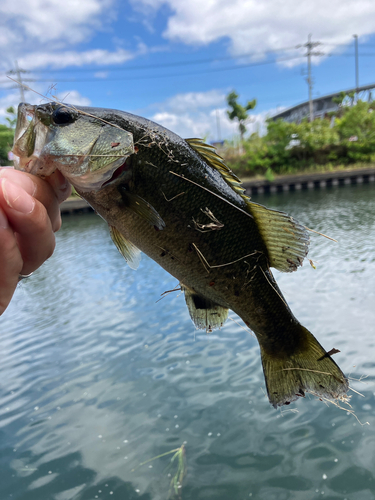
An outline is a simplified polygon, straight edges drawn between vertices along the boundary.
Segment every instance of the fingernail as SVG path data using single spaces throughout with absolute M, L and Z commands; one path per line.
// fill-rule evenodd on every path
M 4 197 L 9 207 L 17 211 L 22 213 L 27 214 L 31 213 L 34 208 L 35 204 L 35 200 L 19 186 L 10 182 L 5 179 L 1 179 L 1 185 Z
M 5 178 L 12 182 L 12 183 L 22 187 L 29 195 L 34 196 L 36 189 L 36 185 L 29 176 L 25 175 L 25 173 L 12 169 L 7 169 L 5 170 L 0 170 L 0 178 Z
M 8 220 L 6 216 L 0 207 L 0 228 L 7 229 L 9 226 Z

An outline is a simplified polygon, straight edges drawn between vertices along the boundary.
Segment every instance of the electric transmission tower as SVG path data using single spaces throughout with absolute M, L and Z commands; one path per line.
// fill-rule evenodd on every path
M 307 76 L 306 80 L 308 84 L 309 106 L 309 121 L 312 122 L 314 118 L 313 105 L 312 92 L 313 84 L 313 80 L 311 72 L 311 56 L 321 56 L 325 53 L 314 51 L 313 49 L 321 44 L 321 42 L 312 42 L 311 39 L 312 34 L 308 34 L 308 42 L 302 46 L 307 48 L 307 52 L 305 55 L 307 58 Z
M 22 80 L 22 73 L 28 73 L 28 71 L 23 69 L 19 68 L 17 60 L 15 62 L 15 69 L 13 69 L 9 71 L 8 72 L 9 75 L 16 75 L 17 79 L 18 86 L 20 90 L 20 94 L 21 102 L 25 102 L 24 88 Z

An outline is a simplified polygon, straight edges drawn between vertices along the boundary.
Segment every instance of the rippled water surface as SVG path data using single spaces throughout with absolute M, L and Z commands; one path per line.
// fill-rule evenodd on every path
M 338 348 L 335 359 L 354 380 L 366 375 L 364 382 L 352 381 L 351 386 L 365 397 L 353 393 L 351 403 L 357 417 L 310 397 L 299 401 L 282 410 L 273 410 L 266 397 L 257 341 L 232 320 L 210 336 L 194 330 L 183 297 L 174 292 L 157 303 L 161 293 L 174 288 L 177 282 L 144 255 L 138 272 L 128 268 L 110 240 L 105 223 L 93 214 L 65 217 L 54 256 L 26 282 L 21 283 L 12 304 L 0 320 L 0 499 L 24 500 L 167 499 L 172 469 L 168 469 L 171 454 L 134 469 L 138 464 L 186 443 L 187 473 L 181 491 L 183 500 L 292 499 L 367 500 L 375 498 L 375 343 L 375 186 L 366 185 L 311 192 L 288 193 L 256 198 L 261 203 L 291 213 L 308 226 L 337 238 L 339 245 L 313 234 L 310 256 L 318 265 L 315 271 L 307 264 L 296 273 L 276 276 L 295 315 L 310 329 L 327 349 Z

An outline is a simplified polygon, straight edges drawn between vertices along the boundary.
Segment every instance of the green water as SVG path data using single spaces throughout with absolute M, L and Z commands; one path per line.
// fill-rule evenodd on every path
M 177 283 L 144 255 L 138 272 L 128 268 L 111 242 L 104 222 L 93 214 L 65 217 L 54 256 L 29 280 L 21 283 L 10 307 L 0 319 L 0 500 L 87 500 L 168 499 L 170 455 L 131 470 L 141 462 L 185 444 L 188 470 L 181 491 L 183 500 L 243 500 L 247 499 L 282 500 L 364 500 L 375 499 L 375 285 L 375 186 L 367 185 L 260 197 L 255 200 L 290 213 L 307 225 L 338 239 L 338 244 L 313 235 L 309 257 L 317 263 L 316 271 L 307 263 L 296 273 L 276 277 L 296 317 L 315 334 L 326 349 L 341 349 L 334 358 L 352 379 L 368 378 L 360 382 L 353 380 L 350 385 L 364 396 L 352 392 L 351 405 L 357 417 L 310 396 L 276 412 L 267 401 L 256 339 L 234 322 L 228 321 L 224 328 L 209 335 L 195 330 L 189 318 L 182 295 L 174 292 L 158 302 L 161 293 L 174 288 Z

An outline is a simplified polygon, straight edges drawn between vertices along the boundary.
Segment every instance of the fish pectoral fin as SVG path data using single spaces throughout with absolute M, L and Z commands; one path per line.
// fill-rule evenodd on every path
M 304 259 L 308 252 L 309 238 L 306 228 L 290 216 L 285 213 L 269 209 L 261 205 L 249 201 L 247 204 L 248 210 L 254 218 L 257 224 L 259 230 L 268 252 L 270 266 L 284 272 L 291 272 L 297 270 L 298 266 L 302 265 Z
M 121 191 L 123 201 L 126 207 L 133 212 L 145 220 L 151 225 L 157 227 L 157 229 L 161 230 L 165 228 L 165 222 L 151 204 L 150 204 L 139 196 L 126 190 L 125 188 L 122 188 Z
M 134 244 L 129 241 L 122 235 L 118 229 L 113 226 L 109 226 L 111 238 L 120 253 L 124 258 L 130 267 L 135 270 L 138 268 L 141 258 L 141 252 Z
M 219 305 L 207 298 L 182 285 L 181 287 L 185 294 L 185 300 L 192 320 L 196 327 L 196 328 L 205 330 L 210 333 L 213 329 L 222 327 L 228 316 L 228 308 Z

